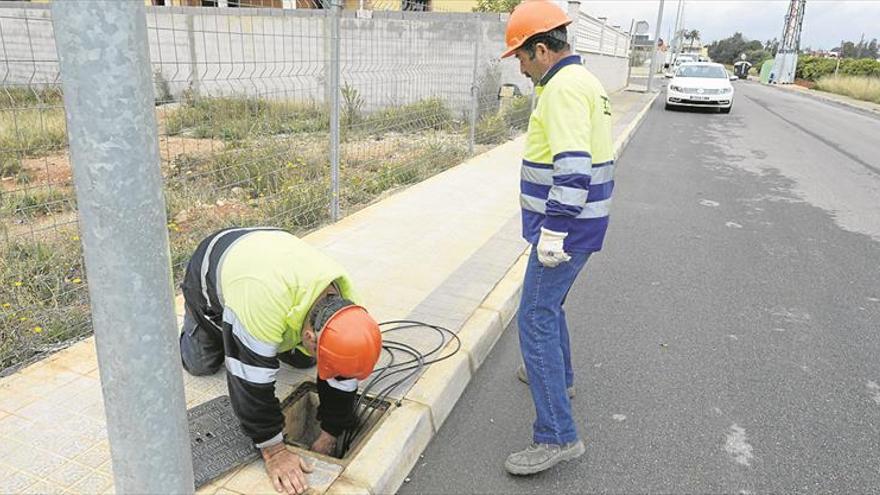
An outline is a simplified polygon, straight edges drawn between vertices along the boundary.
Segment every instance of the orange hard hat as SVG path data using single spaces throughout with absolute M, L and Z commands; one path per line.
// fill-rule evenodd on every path
M 562 26 L 568 26 L 572 21 L 560 6 L 550 0 L 525 0 L 517 6 L 511 14 L 506 29 L 506 40 L 507 50 L 502 54 L 501 58 L 509 57 L 534 35 L 551 31 Z
M 379 325 L 362 306 L 346 305 L 331 315 L 319 332 L 317 350 L 317 364 L 319 377 L 323 380 L 339 377 L 365 379 L 371 374 L 379 358 L 382 347 L 382 340 Z

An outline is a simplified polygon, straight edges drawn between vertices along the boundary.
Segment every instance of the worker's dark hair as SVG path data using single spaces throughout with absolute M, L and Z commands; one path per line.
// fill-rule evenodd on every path
M 528 54 L 530 60 L 534 58 L 536 53 L 536 46 L 539 42 L 543 44 L 552 52 L 557 53 L 571 48 L 567 40 L 567 30 L 566 26 L 561 26 L 550 31 L 533 35 L 522 45 L 522 49 Z

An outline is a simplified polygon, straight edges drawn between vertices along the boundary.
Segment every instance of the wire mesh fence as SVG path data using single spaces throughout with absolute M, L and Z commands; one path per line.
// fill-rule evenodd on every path
M 509 86 L 499 98 L 504 73 L 517 75 L 515 62 L 497 60 L 504 44 L 504 15 L 445 12 L 439 2 L 345 1 L 344 9 L 319 1 L 230 0 L 193 6 L 168 5 L 147 7 L 148 35 L 173 271 L 177 283 L 194 246 L 207 234 L 227 226 L 274 225 L 302 234 L 333 220 L 336 207 L 341 215 L 349 214 L 402 187 L 421 181 L 524 131 L 531 110 L 530 85 Z M 92 331 L 66 136 L 64 108 L 49 5 L 6 2 L 0 5 L 0 370 L 22 363 Z

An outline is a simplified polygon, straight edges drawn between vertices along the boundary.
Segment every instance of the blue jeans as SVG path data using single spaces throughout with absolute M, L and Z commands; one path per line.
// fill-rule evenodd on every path
M 566 388 L 572 387 L 574 378 L 571 362 L 569 335 L 562 305 L 574 281 L 588 260 L 590 253 L 570 253 L 571 260 L 552 268 L 543 267 L 538 260 L 537 251 L 533 246 L 527 267 L 518 314 L 519 336 L 521 351 L 537 416 L 533 426 L 533 441 L 537 443 L 554 444 L 564 444 L 576 441 L 578 437 Z

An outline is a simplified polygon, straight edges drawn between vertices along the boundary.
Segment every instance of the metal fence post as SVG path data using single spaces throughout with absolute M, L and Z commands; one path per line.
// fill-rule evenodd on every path
M 340 34 L 341 0 L 330 0 L 331 4 L 330 22 L 331 28 L 330 72 L 329 76 L 330 110 L 330 144 L 331 186 L 331 218 L 335 223 L 340 217 L 340 179 L 339 175 L 340 161 L 340 48 L 341 41 Z
M 190 445 L 178 343 L 157 134 L 144 2 L 82 0 L 52 2 L 52 16 L 60 62 L 70 148 L 87 273 L 116 493 L 192 493 L 194 489 Z
M 191 74 L 190 83 L 190 88 L 193 96 L 198 96 L 200 93 L 200 81 L 198 67 L 197 49 L 195 39 L 194 15 L 190 14 L 186 14 L 187 41 L 189 50 L 189 62 Z
M 573 53 L 577 53 L 577 31 L 580 15 L 580 8 L 581 4 L 580 0 L 568 0 L 568 15 L 572 22 L 567 28 L 568 34 L 568 41 Z
M 479 91 L 478 80 L 479 62 L 481 55 L 481 47 L 483 35 L 482 23 L 479 14 L 474 14 L 476 21 L 476 38 L 475 42 L 471 90 L 471 104 L 468 147 L 469 155 L 473 155 L 474 151 L 476 135 L 476 127 L 478 119 L 479 105 Z

